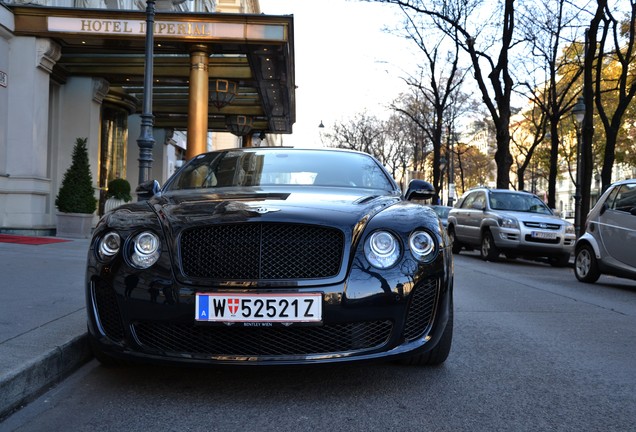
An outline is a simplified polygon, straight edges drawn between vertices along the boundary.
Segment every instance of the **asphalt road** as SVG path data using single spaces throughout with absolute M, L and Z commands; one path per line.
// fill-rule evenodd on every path
M 94 360 L 69 378 L 0 424 L 0 431 L 384 431 L 635 431 L 636 423 L 636 282 L 603 276 L 595 285 L 580 284 L 569 269 L 556 269 L 546 264 L 521 261 L 486 264 L 474 254 L 463 253 L 455 258 L 455 335 L 449 360 L 439 368 L 408 367 L 392 364 L 373 364 L 316 368 L 201 369 L 149 367 L 103 368 Z

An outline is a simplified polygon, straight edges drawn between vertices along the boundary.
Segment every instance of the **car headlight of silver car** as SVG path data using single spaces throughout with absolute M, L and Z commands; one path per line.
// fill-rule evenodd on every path
M 519 227 L 518 221 L 514 218 L 510 217 L 500 217 L 498 220 L 499 225 L 504 228 L 513 228 L 518 229 Z
M 387 231 L 376 231 L 367 238 L 364 249 L 366 258 L 372 266 L 382 269 L 388 268 L 394 265 L 399 258 L 401 253 L 399 240 L 394 235 Z
M 156 263 L 160 255 L 160 238 L 154 233 L 149 231 L 145 231 L 138 234 L 132 239 L 132 250 L 129 258 L 134 267 L 141 269 L 145 269 Z
M 573 224 L 569 223 L 568 222 L 565 226 L 565 233 L 568 234 L 575 234 L 575 228 Z
M 425 231 L 414 231 L 409 238 L 409 246 L 413 255 L 417 260 L 426 262 L 434 258 L 436 249 L 435 241 L 429 233 Z
M 115 232 L 111 231 L 102 237 L 99 241 L 97 249 L 99 257 L 102 261 L 107 261 L 114 257 L 120 251 L 121 245 L 121 237 Z

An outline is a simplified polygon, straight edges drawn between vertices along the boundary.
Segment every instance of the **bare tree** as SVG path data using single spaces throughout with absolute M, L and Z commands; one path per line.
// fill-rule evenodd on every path
M 395 131 L 391 133 L 404 136 L 406 145 L 410 145 L 412 149 L 411 153 L 412 157 L 411 166 L 413 171 L 424 171 L 425 167 L 425 161 L 433 146 L 429 135 L 422 126 L 428 123 L 431 116 L 430 112 L 431 108 L 421 96 L 416 92 L 400 94 L 392 103 L 390 107 L 394 112 L 394 118 L 399 120 L 391 123 L 391 127 L 398 127 L 402 129 L 402 132 Z
M 385 129 L 388 137 L 388 141 L 393 148 L 391 155 L 391 160 L 388 165 L 392 167 L 394 178 L 403 178 L 409 169 L 420 170 L 419 160 L 422 160 L 423 147 L 422 143 L 423 139 L 421 132 L 411 120 L 405 116 L 395 112 L 387 121 Z M 402 183 L 403 189 L 406 185 Z M 418 163 L 413 162 L 417 159 Z
M 402 177 L 404 172 L 405 160 L 409 160 L 412 154 L 411 142 L 407 140 L 403 136 L 396 134 L 395 125 L 392 120 L 383 121 L 365 112 L 360 112 L 349 120 L 335 123 L 331 128 L 332 132 L 325 134 L 325 139 L 334 147 L 361 151 L 373 155 L 389 170 L 394 178 Z
M 420 111 L 429 115 L 418 115 L 410 110 L 404 110 L 398 106 L 393 108 L 407 116 L 422 129 L 429 139 L 433 147 L 433 182 L 436 192 L 435 202 L 439 200 L 439 194 L 443 183 L 440 159 L 441 161 L 445 123 L 452 124 L 450 117 L 453 99 L 453 95 L 458 92 L 463 80 L 462 72 L 458 69 L 459 55 L 459 49 L 457 45 L 451 46 L 451 51 L 443 47 L 448 38 L 442 32 L 438 37 L 434 37 L 435 31 L 423 22 L 418 14 L 413 15 L 411 10 L 403 9 L 405 20 L 404 30 L 408 39 L 412 41 L 424 56 L 426 64 L 420 65 L 421 71 L 419 77 L 408 77 L 406 82 L 421 99 L 428 109 Z
M 535 152 L 544 141 L 546 133 L 546 129 L 547 117 L 545 111 L 538 109 L 532 109 L 523 113 L 523 119 L 516 123 L 512 124 L 511 143 L 517 150 L 515 153 L 521 156 L 521 160 L 517 160 L 517 184 L 518 190 L 525 190 L 525 172 L 532 162 Z M 555 208 L 555 206 L 550 207 Z
M 325 138 L 335 147 L 360 151 L 368 153 L 376 157 L 382 161 L 384 150 L 384 126 L 375 115 L 370 115 L 367 111 L 358 113 L 351 119 L 341 122 L 336 122 L 331 129 L 333 131 L 325 134 Z
M 594 95 L 595 105 L 604 128 L 606 136 L 604 158 L 601 173 L 602 186 L 604 190 L 611 184 L 612 170 L 614 164 L 617 139 L 628 108 L 636 93 L 636 75 L 634 71 L 636 67 L 636 0 L 630 0 L 629 10 L 623 20 L 616 18 L 616 14 L 605 4 L 604 8 L 603 25 L 602 33 L 598 45 L 595 73 L 596 78 Z M 609 76 L 603 72 L 611 67 L 615 72 Z M 606 103 L 609 98 L 613 99 L 612 104 Z M 614 108 L 613 113 L 609 112 L 610 105 Z
M 383 3 L 396 4 L 404 10 L 425 15 L 459 47 L 469 55 L 475 79 L 483 100 L 497 129 L 497 149 L 495 156 L 497 167 L 497 187 L 508 189 L 510 181 L 510 168 L 512 163 L 509 128 L 511 113 L 511 96 L 514 84 L 509 67 L 509 54 L 514 45 L 515 15 L 514 0 L 503 0 L 503 10 L 495 10 L 490 17 L 483 16 L 486 9 L 482 0 L 368 0 Z M 498 23 L 500 32 L 496 35 L 485 31 L 494 22 Z
M 594 131 L 593 119 L 594 93 L 594 66 L 598 48 L 597 37 L 604 15 L 604 11 L 607 6 L 607 0 L 597 0 L 597 7 L 585 33 L 585 48 L 583 72 L 583 97 L 586 108 L 583 121 L 581 137 L 582 144 L 580 154 L 580 163 L 578 167 L 582 172 L 576 176 L 581 180 L 577 187 L 580 189 L 580 196 L 575 199 L 580 199 L 580 204 L 577 205 L 577 213 L 574 220 L 578 222 L 577 231 L 585 226 L 586 216 L 590 208 L 591 180 L 593 168 L 593 155 L 592 146 Z
M 525 94 L 543 113 L 540 122 L 532 122 L 539 128 L 535 132 L 536 136 L 534 140 L 537 146 L 546 134 L 545 126 L 549 126 L 550 148 L 550 161 L 548 183 L 548 205 L 552 208 L 556 208 L 556 187 L 557 181 L 560 137 L 559 132 L 559 124 L 563 116 L 571 110 L 579 91 L 576 87 L 583 70 L 580 66 L 583 54 L 583 44 L 572 43 L 577 36 L 580 11 L 572 7 L 569 0 L 544 0 L 534 3 L 534 7 L 525 9 L 519 20 L 519 27 L 529 44 L 532 61 L 520 63 L 526 79 L 520 81 Z M 566 56 L 562 53 L 567 46 Z M 533 152 L 529 152 L 528 157 L 532 156 Z M 531 162 L 527 160 L 526 166 Z

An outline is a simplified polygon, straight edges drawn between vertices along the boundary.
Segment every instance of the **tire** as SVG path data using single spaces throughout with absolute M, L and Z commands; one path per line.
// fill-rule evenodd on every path
M 491 231 L 484 231 L 482 238 L 480 252 L 482 259 L 486 261 L 490 261 L 494 262 L 497 261 L 500 254 L 500 252 L 495 243 Z
M 565 267 L 569 265 L 570 255 L 571 254 L 560 254 L 562 255 L 558 255 L 551 257 L 550 256 L 549 262 L 551 266 L 560 268 Z
M 462 248 L 461 243 L 458 242 L 456 238 L 455 232 L 453 227 L 448 228 L 448 234 L 452 247 L 452 253 L 454 254 L 458 254 L 460 253 Z
M 451 307 L 448 321 L 440 339 L 435 347 L 428 352 L 411 356 L 400 361 L 401 364 L 412 366 L 438 366 L 445 362 L 449 355 L 452 343 L 453 329 L 453 311 Z
M 598 264 L 593 248 L 588 244 L 583 244 L 576 250 L 575 255 L 574 270 L 576 278 L 580 281 L 586 283 L 594 283 L 599 279 L 600 275 Z

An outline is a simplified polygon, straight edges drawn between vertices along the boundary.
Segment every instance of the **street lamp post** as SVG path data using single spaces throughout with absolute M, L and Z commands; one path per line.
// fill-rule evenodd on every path
M 442 155 L 439 160 L 440 178 L 439 202 L 435 203 L 436 204 L 443 205 L 444 199 L 444 178 L 446 169 L 448 162 L 446 155 Z
M 448 200 L 447 202 L 448 206 L 452 207 L 454 203 L 455 190 L 454 175 L 454 148 L 455 136 L 452 136 L 450 142 L 449 156 L 448 179 Z
M 583 97 L 579 97 L 576 104 L 572 107 L 572 115 L 575 121 L 576 129 L 576 142 L 577 152 L 576 175 L 575 193 L 574 197 L 575 203 L 575 220 L 574 222 L 577 238 L 580 237 L 581 207 L 581 193 L 582 179 L 581 154 L 582 150 L 581 129 L 582 124 L 585 114 L 585 105 Z
M 154 117 L 152 113 L 154 54 L 154 30 L 155 0 L 147 0 L 146 17 L 145 63 L 143 89 L 144 87 L 143 109 L 142 107 L 140 134 L 137 142 L 139 149 L 139 172 L 138 183 L 140 184 L 150 180 L 150 174 L 152 166 L 152 151 L 155 141 L 153 134 Z

